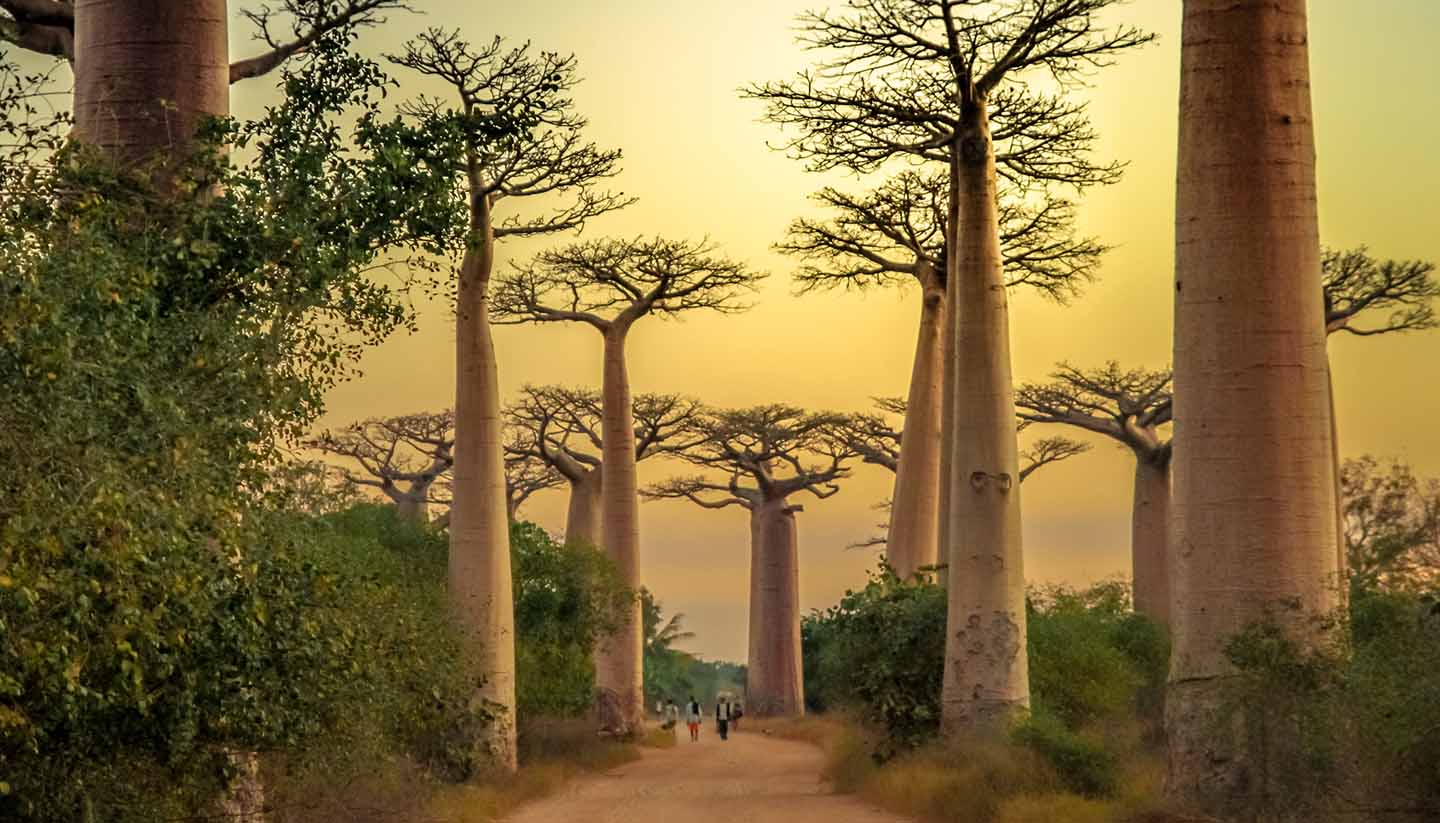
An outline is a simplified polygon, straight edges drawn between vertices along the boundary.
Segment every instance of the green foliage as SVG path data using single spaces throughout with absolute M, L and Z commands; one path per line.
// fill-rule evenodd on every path
M 210 123 L 195 154 L 155 169 L 117 169 L 80 147 L 46 143 L 44 126 L 0 147 L 0 386 L 0 685 L 0 818 L 141 820 L 197 811 L 227 779 L 224 750 L 302 752 L 394 679 L 418 638 L 357 623 L 367 610 L 381 612 L 391 588 L 353 574 L 328 551 L 314 522 L 278 511 L 283 502 L 270 478 L 280 440 L 310 427 L 327 388 L 346 376 L 357 353 L 408 320 L 402 297 L 370 276 L 395 251 L 436 251 L 460 235 L 448 193 L 455 184 L 444 135 L 421 136 L 378 114 L 387 81 L 375 65 L 347 53 L 343 35 L 317 43 L 285 78 L 286 100 L 252 123 Z M 0 92 L 0 122 L 26 118 L 25 97 Z
M 1118 788 L 1119 758 L 1107 746 L 1105 741 L 1092 733 L 1077 732 L 1053 715 L 1036 711 L 1015 727 L 1011 740 L 1034 751 L 1053 767 L 1068 789 L 1085 796 L 1109 796 Z
M 521 521 L 511 526 L 512 576 L 514 585 L 517 683 L 517 711 L 522 721 L 530 717 L 577 717 L 588 711 L 593 703 L 594 681 L 592 650 L 597 638 L 613 630 L 622 616 L 625 603 L 633 596 L 623 585 L 611 561 L 593 547 L 558 542 L 537 525 Z
M 1344 535 L 1352 596 L 1358 599 L 1374 592 L 1406 592 L 1415 594 L 1440 588 L 1440 480 L 1417 478 L 1407 464 L 1393 460 L 1383 462 L 1368 456 L 1346 461 L 1341 471 Z
M 1162 628 L 1131 611 L 1128 590 L 1120 583 L 1103 583 L 1081 591 L 1059 587 L 1033 592 L 1028 601 L 1028 641 L 1033 713 L 1015 729 L 1013 741 L 1043 757 L 1069 789 L 1088 795 L 1105 795 L 1116 790 L 1121 760 L 1135 744 L 1133 716 L 1138 712 L 1156 730 L 1167 670 L 1168 644 Z M 938 733 L 947 605 L 945 589 L 925 580 L 904 582 L 882 566 L 863 590 L 848 592 L 836 607 L 809 615 L 802 625 L 806 670 L 807 703 L 812 709 L 849 708 L 863 721 L 886 731 L 883 740 L 871 742 L 871 755 L 882 761 L 923 744 Z
M 823 612 L 812 613 L 801 622 L 807 706 L 821 711 L 828 707 L 853 706 L 864 720 L 886 728 L 894 745 L 910 748 L 932 737 L 938 729 L 944 660 L 946 590 L 930 581 L 903 582 L 887 567 L 881 566 L 862 590 L 846 592 L 840 603 Z
M 1241 673 L 1228 698 L 1225 715 L 1237 716 L 1266 759 L 1258 767 L 1270 804 L 1299 815 L 1337 807 L 1363 810 L 1380 808 L 1419 815 L 1440 815 L 1440 727 L 1435 724 L 1435 707 L 1440 704 L 1440 609 L 1432 596 L 1377 592 L 1352 600 L 1349 618 L 1323 628 L 1349 641 L 1329 645 L 1303 646 L 1274 624 L 1260 622 L 1229 641 L 1226 654 Z
M 1027 599 L 1032 709 L 1038 714 L 1049 714 L 1070 728 L 1078 729 L 1139 710 L 1145 718 L 1158 725 L 1160 707 L 1168 671 L 1169 644 L 1162 627 L 1130 610 L 1129 590 L 1121 583 L 1106 582 L 1081 590 L 1061 586 L 1032 592 Z

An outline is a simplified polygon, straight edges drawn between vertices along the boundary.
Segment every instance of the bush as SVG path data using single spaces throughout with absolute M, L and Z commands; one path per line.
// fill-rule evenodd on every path
M 891 745 L 910 749 L 933 737 L 938 729 L 943 671 L 946 610 L 946 591 L 931 581 L 902 582 L 888 567 L 880 567 L 861 591 L 847 591 L 840 603 L 823 612 L 812 613 L 801 622 L 807 708 L 814 710 L 852 706 L 864 721 L 886 728 Z
M 1228 642 L 1227 655 L 1242 674 L 1226 701 L 1225 714 L 1241 716 L 1246 733 L 1266 757 L 1255 777 L 1272 808 L 1302 818 L 1339 807 L 1364 813 L 1377 808 L 1420 816 L 1440 814 L 1440 725 L 1435 724 L 1435 707 L 1440 705 L 1440 625 L 1433 597 L 1398 593 L 1361 593 L 1351 604 L 1349 616 L 1331 623 L 1336 635 L 1349 641 L 1328 647 L 1302 649 L 1275 625 L 1255 624 Z
M 1050 764 L 1069 790 L 1088 797 L 1112 796 L 1118 787 L 1119 764 L 1117 756 L 1094 733 L 1075 732 L 1054 716 L 1037 712 L 1030 715 L 1013 729 L 1012 738 L 1015 742 L 1036 752 Z

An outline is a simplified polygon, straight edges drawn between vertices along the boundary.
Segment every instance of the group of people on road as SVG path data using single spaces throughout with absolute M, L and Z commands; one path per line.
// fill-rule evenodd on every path
M 722 693 L 717 700 L 714 713 L 716 728 L 721 740 L 728 740 L 728 734 L 732 729 L 738 730 L 740 720 L 744 714 L 742 702 L 738 699 L 731 701 L 728 695 Z M 700 729 L 704 715 L 701 704 L 690 694 L 683 711 L 685 723 L 689 731 L 691 742 L 698 742 Z M 677 734 L 682 709 L 671 699 L 664 704 L 657 702 L 656 711 L 663 719 L 662 726 Z

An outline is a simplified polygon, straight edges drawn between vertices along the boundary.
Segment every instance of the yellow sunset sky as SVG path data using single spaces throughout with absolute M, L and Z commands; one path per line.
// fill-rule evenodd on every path
M 641 321 L 631 338 L 630 367 L 635 391 L 687 393 L 720 407 L 785 402 L 816 409 L 863 410 L 871 397 L 905 394 L 919 309 L 916 291 L 793 296 L 790 275 L 795 263 L 771 251 L 793 217 L 817 213 L 806 196 L 826 183 L 861 190 L 867 182 L 806 173 L 799 163 L 766 146 L 780 136 L 735 89 L 750 82 L 785 78 L 813 60 L 794 43 L 793 17 L 822 0 L 518 0 L 504 3 L 421 1 L 425 15 L 398 15 L 362 39 L 368 53 L 390 51 L 428 25 L 458 28 L 474 42 L 498 35 L 577 56 L 584 81 L 574 95 L 599 145 L 624 149 L 624 174 L 614 183 L 640 203 L 594 222 L 585 235 L 711 237 L 729 254 L 773 273 L 752 311 L 740 316 Z M 1174 176 L 1180 0 L 1136 0 L 1115 15 L 1159 34 L 1158 42 L 1097 75 L 1087 95 L 1100 137 L 1099 156 L 1130 162 L 1122 184 L 1088 194 L 1081 207 L 1081 229 L 1117 247 L 1104 260 L 1100 280 L 1067 308 L 1018 292 L 1011 301 L 1015 379 L 1040 380 L 1061 359 L 1087 367 L 1113 358 L 1128 366 L 1164 367 L 1171 353 Z M 1440 75 L 1440 3 L 1433 0 L 1311 0 L 1313 84 L 1318 134 L 1322 237 L 1333 246 L 1367 244 L 1382 257 L 1440 259 L 1440 170 L 1434 148 L 1440 113 L 1432 85 Z M 642 506 L 642 577 L 669 610 L 684 612 L 697 637 L 688 647 L 706 656 L 744 660 L 748 555 L 747 516 L 740 510 L 707 511 L 679 501 Z M 1439 332 L 1409 336 L 1332 340 L 1343 455 L 1370 453 L 1404 458 L 1424 474 L 1440 474 Z M 1106 441 L 1090 453 L 1039 473 L 1024 486 L 1026 574 L 1032 582 L 1083 582 L 1127 573 L 1131 457 Z M 449 407 L 454 400 L 453 326 L 444 305 L 422 305 L 420 333 L 395 337 L 363 359 L 364 377 L 332 392 L 326 423 Z M 877 554 L 844 547 L 871 534 L 883 515 L 871 508 L 890 494 L 890 474 L 860 466 L 837 497 L 807 504 L 799 519 L 803 608 L 824 607 L 863 581 Z M 526 382 L 599 385 L 601 341 L 589 328 L 552 325 L 499 329 L 502 399 Z M 556 490 L 533 498 L 522 514 L 554 531 L 563 525 L 564 493 Z M 251 117 L 274 96 L 273 84 L 262 79 L 235 87 L 233 113 Z M 501 264 L 565 239 L 551 238 L 503 246 Z M 231 35 L 236 57 L 254 51 L 246 24 L 237 18 Z M 397 69 L 404 96 L 441 90 Z M 642 483 L 684 468 L 654 461 L 641 464 Z

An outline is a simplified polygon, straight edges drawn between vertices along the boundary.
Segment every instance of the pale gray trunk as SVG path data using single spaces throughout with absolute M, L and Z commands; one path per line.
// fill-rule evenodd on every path
M 1137 456 L 1132 503 L 1132 535 L 1131 539 L 1134 606 L 1137 612 L 1163 625 L 1169 624 L 1171 592 L 1168 543 L 1170 486 L 1169 477 L 1169 461 L 1158 455 Z
M 758 716 L 797 716 L 804 714 L 803 683 L 800 637 L 799 576 L 797 532 L 794 512 L 784 499 L 761 501 L 752 511 L 751 597 L 746 695 L 746 709 Z
M 625 356 L 625 338 L 628 328 L 617 324 L 605 332 L 602 398 L 602 461 L 604 477 L 602 486 L 601 531 L 604 549 L 617 568 L 623 586 L 637 593 L 640 587 L 639 564 L 638 495 L 632 397 Z M 601 728 L 624 738 L 641 732 L 644 717 L 643 676 L 643 629 L 638 596 L 628 604 L 614 634 L 600 640 L 596 657 L 597 706 Z
M 570 481 L 570 494 L 567 511 L 565 537 L 567 543 L 599 547 L 603 544 L 600 515 L 602 499 L 602 478 L 601 469 L 597 467 L 587 471 L 577 480 Z
M 457 357 L 453 499 L 450 522 L 449 587 L 451 606 L 484 679 L 475 697 L 499 713 L 479 743 L 499 769 L 512 772 L 517 768 L 515 706 L 513 596 L 510 560 L 508 512 L 503 460 L 503 423 L 500 412 L 496 355 L 488 315 L 488 286 L 493 263 L 493 239 L 487 203 L 477 203 L 477 239 L 463 259 L 457 283 L 456 341 Z
M 935 565 L 938 559 L 941 438 L 942 342 L 945 312 L 943 291 L 938 288 L 932 271 L 922 297 L 922 311 L 898 460 L 886 548 L 888 562 L 902 579 L 909 579 L 921 568 Z
M 1025 600 L 1016 429 L 1009 343 L 1008 309 L 1000 245 L 994 158 L 984 100 L 965 102 L 952 170 L 956 217 L 948 262 L 955 321 L 954 356 L 953 432 L 948 540 L 949 582 L 946 656 L 942 698 L 942 727 L 948 739 L 1003 735 L 1014 717 L 1029 706 Z
M 1336 502 L 1327 378 L 1305 0 L 1184 0 L 1177 196 L 1173 499 L 1173 650 L 1166 710 L 1170 800 L 1177 807 L 1227 819 L 1254 815 L 1270 790 L 1275 756 L 1295 742 L 1284 735 L 1251 734 L 1237 716 L 1221 712 L 1235 671 L 1225 652 L 1230 639 L 1257 622 L 1272 623 L 1302 646 L 1324 641 L 1315 618 L 1336 608 Z

